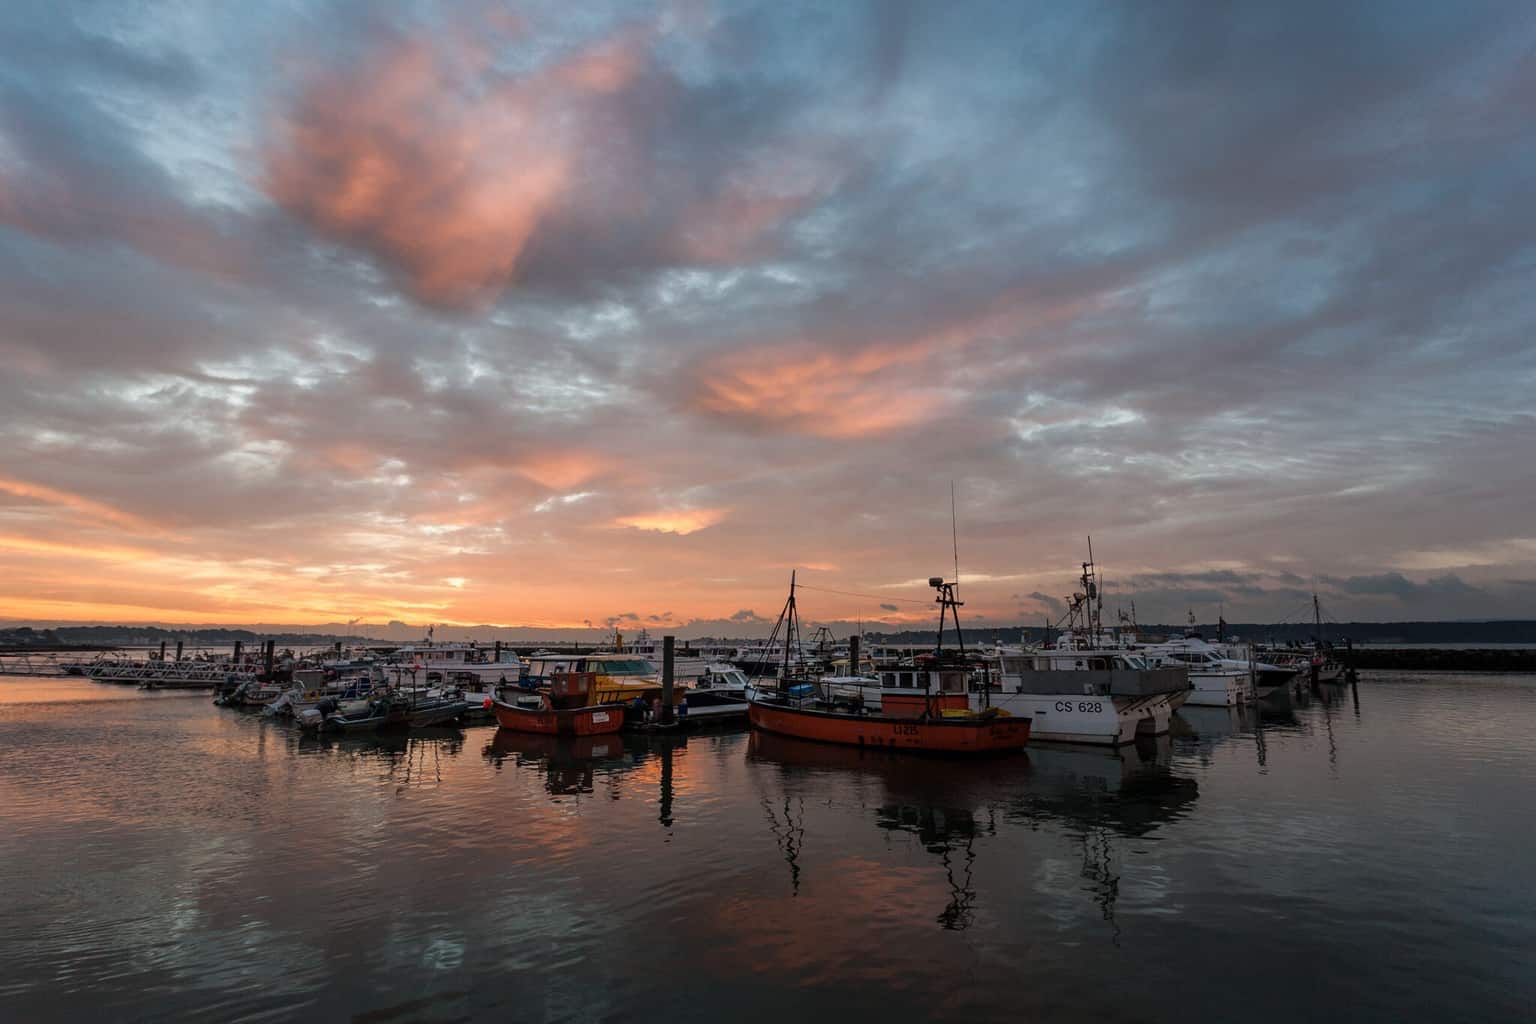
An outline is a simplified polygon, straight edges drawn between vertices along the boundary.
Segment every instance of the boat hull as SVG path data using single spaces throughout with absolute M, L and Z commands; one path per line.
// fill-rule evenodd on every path
M 1033 741 L 1075 743 L 1114 747 L 1134 743 L 1138 736 L 1156 736 L 1168 733 L 1175 706 L 1174 698 L 1183 696 L 1185 691 L 1135 697 L 1121 697 L 1064 693 L 1020 693 L 994 692 L 989 695 L 992 704 L 1017 716 L 1032 720 L 1030 736 Z M 973 706 L 980 700 L 981 694 L 972 694 Z
M 407 725 L 412 728 L 423 728 L 441 725 L 456 721 L 470 706 L 464 701 L 449 701 L 438 705 L 413 709 L 407 715 Z
M 624 708 L 614 705 L 596 705 L 572 709 L 550 710 L 521 708 L 498 700 L 493 703 L 493 709 L 498 725 L 511 730 L 538 734 L 576 736 L 599 735 L 618 732 L 624 723 Z
M 1248 678 L 1244 675 L 1229 673 L 1202 673 L 1190 672 L 1191 689 L 1186 698 L 1186 703 L 1192 706 L 1234 706 L 1246 702 L 1250 695 Z
M 947 754 L 983 754 L 1020 750 L 1029 741 L 1031 723 L 1029 719 L 1004 715 L 987 718 L 896 719 L 880 715 L 858 715 L 753 701 L 749 708 L 749 719 L 755 728 L 814 741 L 901 751 Z

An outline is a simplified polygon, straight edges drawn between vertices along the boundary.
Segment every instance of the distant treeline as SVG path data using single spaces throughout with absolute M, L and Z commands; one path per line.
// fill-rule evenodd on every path
M 270 639 L 281 645 L 314 646 L 339 642 L 351 644 L 368 642 L 364 638 L 313 633 L 292 632 L 272 634 L 262 634 L 242 629 L 208 628 L 183 630 L 135 626 L 77 626 L 40 629 L 21 627 L 0 629 L 0 647 L 100 647 L 155 646 L 162 642 L 172 645 L 180 641 L 187 647 L 231 645 L 237 641 L 250 645 Z

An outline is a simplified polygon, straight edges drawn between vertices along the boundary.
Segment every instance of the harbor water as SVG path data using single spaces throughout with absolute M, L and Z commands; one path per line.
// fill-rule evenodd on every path
M 7 1020 L 204 1020 L 515 1021 L 964 1019 L 970 1021 L 1536 1020 L 1536 676 L 1367 673 L 1356 688 L 1330 686 L 1257 711 L 1186 707 L 1171 737 L 1119 753 L 1042 746 L 1001 760 L 943 761 L 808 744 L 744 731 L 558 741 L 480 726 L 401 737 L 314 739 L 261 716 L 218 709 L 203 695 L 145 693 L 73 679 L 0 678 L 0 1016 Z

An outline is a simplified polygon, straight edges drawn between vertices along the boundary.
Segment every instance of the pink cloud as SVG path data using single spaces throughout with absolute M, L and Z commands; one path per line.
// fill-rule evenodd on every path
M 294 215 L 324 233 L 361 248 L 397 270 L 421 301 L 447 307 L 477 307 L 490 301 L 514 279 L 531 238 L 572 185 L 576 164 L 593 156 L 581 143 L 581 123 L 592 101 L 627 88 L 649 60 L 640 34 L 619 36 L 519 77 L 503 76 L 492 66 L 493 46 L 456 35 L 402 39 L 362 65 L 318 76 L 276 124 L 264 181 L 271 196 Z

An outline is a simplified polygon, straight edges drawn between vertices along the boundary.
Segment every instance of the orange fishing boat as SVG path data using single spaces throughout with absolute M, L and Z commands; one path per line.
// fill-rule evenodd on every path
M 798 707 L 757 700 L 748 708 L 751 725 L 768 731 L 808 740 L 889 749 L 958 754 L 1020 751 L 1027 743 L 1032 720 L 997 711 L 989 717 L 985 712 L 963 717 L 931 717 L 924 719 L 904 719 L 882 713 L 862 715 L 804 706 Z
M 618 704 L 587 704 L 595 682 L 595 673 L 563 673 L 552 677 L 548 692 L 506 699 L 500 690 L 488 701 L 500 727 L 517 731 L 550 735 L 585 736 L 619 732 L 624 722 L 624 708 Z
M 944 617 L 954 612 L 956 633 L 960 635 L 954 585 L 936 577 L 929 581 L 939 592 L 941 615 L 937 650 L 913 672 L 900 672 L 901 686 L 879 686 L 880 712 L 868 713 L 863 700 L 834 699 L 813 680 L 791 675 L 788 651 L 793 650 L 797 619 L 793 574 L 790 595 L 774 631 L 775 637 L 782 625 L 785 631 L 785 662 L 777 689 L 757 692 L 749 706 L 749 720 L 755 728 L 798 738 L 854 746 L 942 754 L 998 753 L 1022 749 L 1028 741 L 1031 719 L 1013 716 L 1000 708 L 971 709 L 969 691 L 970 668 L 962 649 L 957 653 L 943 651 Z

